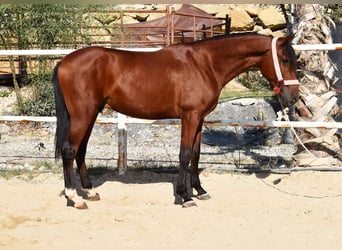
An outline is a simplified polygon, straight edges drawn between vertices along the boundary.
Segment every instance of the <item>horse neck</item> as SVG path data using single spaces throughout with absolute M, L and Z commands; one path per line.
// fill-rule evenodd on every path
M 268 37 L 255 35 L 249 36 L 235 37 L 219 40 L 216 42 L 211 43 L 208 47 L 208 51 L 211 56 L 213 70 L 215 74 L 217 81 L 221 88 L 225 86 L 228 82 L 241 73 L 252 67 L 260 67 L 264 54 L 270 49 L 270 42 Z

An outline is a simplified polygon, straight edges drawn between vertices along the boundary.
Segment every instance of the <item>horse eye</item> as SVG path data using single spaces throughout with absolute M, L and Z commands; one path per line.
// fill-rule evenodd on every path
M 289 64 L 289 62 L 290 62 L 288 58 L 284 58 L 283 60 L 282 58 L 282 62 L 285 64 Z

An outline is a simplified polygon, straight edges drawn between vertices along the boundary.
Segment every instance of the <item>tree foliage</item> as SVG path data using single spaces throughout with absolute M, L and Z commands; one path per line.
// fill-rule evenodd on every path
M 327 14 L 331 15 L 335 22 L 342 22 L 342 4 L 326 4 L 325 7 Z
M 83 42 L 87 39 L 81 34 L 83 22 L 82 17 L 87 10 L 86 6 L 68 5 L 34 4 L 9 5 L 0 5 L 0 35 L 2 42 L 2 46 L 9 48 L 17 46 L 17 48 L 24 49 L 36 48 L 45 49 L 54 48 L 58 46 L 65 48 L 72 47 L 78 40 Z
M 4 5 L 0 5 L 0 49 L 49 49 L 61 47 L 62 48 L 76 48 L 77 44 L 83 44 L 87 43 L 87 37 L 82 34 L 82 27 L 84 23 L 83 15 L 87 12 L 88 6 L 68 5 L 34 4 L 21 4 L 15 5 L 8 4 Z M 32 115 L 53 115 L 54 111 L 54 106 L 52 88 L 50 81 L 51 67 L 50 58 L 45 56 L 40 56 L 31 58 L 25 57 L 24 60 L 26 61 L 24 65 L 30 64 L 30 71 L 29 80 L 32 85 L 32 95 L 25 99 L 21 97 L 18 84 L 13 76 L 13 83 L 16 91 L 19 114 Z M 15 67 L 11 65 L 12 74 L 15 76 Z M 9 60 L 13 64 L 14 60 L 12 56 Z M 18 59 L 23 61 L 23 58 Z

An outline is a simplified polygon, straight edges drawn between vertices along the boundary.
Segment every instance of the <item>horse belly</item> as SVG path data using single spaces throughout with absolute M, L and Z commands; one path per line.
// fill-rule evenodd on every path
M 179 116 L 175 108 L 173 102 L 160 99 L 156 99 L 151 97 L 145 97 L 141 96 L 134 98 L 124 98 L 126 97 L 116 95 L 116 98 L 110 98 L 107 103 L 112 109 L 120 113 L 133 117 L 145 119 L 157 119 L 178 118 Z

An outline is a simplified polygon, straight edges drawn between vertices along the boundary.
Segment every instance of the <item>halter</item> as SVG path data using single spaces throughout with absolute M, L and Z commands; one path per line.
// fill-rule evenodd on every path
M 278 38 L 274 37 L 272 40 L 272 57 L 276 75 L 278 83 L 277 84 L 273 89 L 274 93 L 279 94 L 281 89 L 283 85 L 298 85 L 300 84 L 298 80 L 284 80 L 280 69 L 279 60 L 277 54 L 276 45 Z

